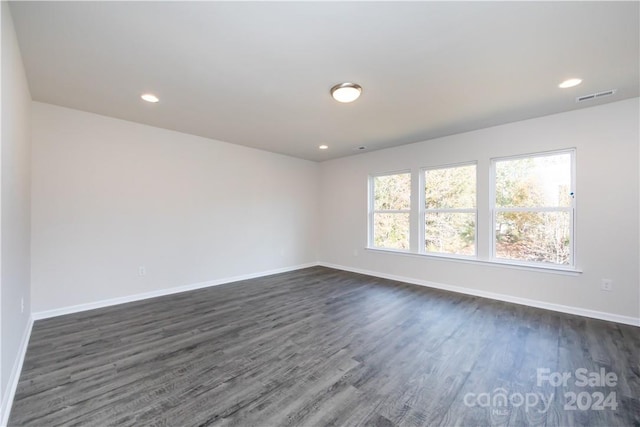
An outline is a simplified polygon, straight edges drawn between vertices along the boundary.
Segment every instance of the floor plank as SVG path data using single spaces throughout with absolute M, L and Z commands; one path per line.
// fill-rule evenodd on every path
M 35 322 L 8 425 L 12 426 L 103 425 L 230 426 L 291 426 L 340 425 L 395 426 L 470 425 L 623 426 L 640 425 L 640 332 L 638 328 L 441 291 L 322 267 L 313 268 L 85 312 Z M 577 386 L 575 372 L 583 367 L 589 374 L 603 370 L 617 374 L 616 386 Z M 538 378 L 538 369 L 573 375 L 566 385 L 555 386 Z M 615 396 L 616 407 L 594 408 L 598 394 Z M 567 407 L 567 393 L 581 394 L 581 407 Z

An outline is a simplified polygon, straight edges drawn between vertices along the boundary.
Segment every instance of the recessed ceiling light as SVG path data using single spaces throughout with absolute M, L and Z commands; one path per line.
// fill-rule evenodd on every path
M 159 102 L 159 98 L 157 96 L 148 93 L 146 94 L 141 95 L 141 98 L 146 101 L 151 103 L 155 103 Z
M 343 103 L 349 103 L 354 101 L 359 98 L 362 92 L 362 87 L 357 84 L 356 83 L 343 83 L 333 86 L 330 91 L 332 97 L 337 101 Z
M 321 150 L 327 150 L 329 148 L 328 145 L 322 144 L 324 145 L 320 145 L 318 148 Z
M 581 84 L 582 80 L 578 78 L 573 78 L 564 81 L 557 86 L 560 88 L 569 88 L 574 87 L 580 84 Z

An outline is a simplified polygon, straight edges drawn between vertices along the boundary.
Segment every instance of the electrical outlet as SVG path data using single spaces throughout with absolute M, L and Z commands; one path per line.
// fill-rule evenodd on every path
M 138 275 L 141 276 L 145 276 L 146 274 L 146 270 L 145 266 L 139 266 Z
M 612 289 L 613 281 L 610 279 L 602 279 L 601 284 L 601 290 L 606 291 L 612 291 Z

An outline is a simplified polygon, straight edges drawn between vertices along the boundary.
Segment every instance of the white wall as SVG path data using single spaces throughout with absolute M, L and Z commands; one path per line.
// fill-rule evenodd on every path
M 0 284 L 1 335 L 0 346 L 0 391 L 3 403 L 2 410 L 6 410 L 11 380 L 19 373 L 17 366 L 22 342 L 29 324 L 30 304 L 30 155 L 29 114 L 31 100 L 20 53 L 17 43 L 8 3 L 3 1 L 1 5 L 2 42 L 1 73 L 1 217 L 0 233 L 1 237 Z M 24 299 L 24 310 L 21 310 L 21 299 Z
M 321 187 L 322 217 L 320 259 L 326 263 L 388 275 L 399 276 L 490 293 L 636 318 L 640 318 L 639 295 L 639 228 L 639 99 L 635 99 L 524 121 L 321 163 Z M 372 173 L 450 164 L 477 159 L 479 171 L 488 170 L 489 158 L 565 148 L 577 147 L 577 248 L 578 266 L 584 272 L 577 276 L 514 269 L 484 264 L 473 264 L 363 250 L 367 243 L 367 176 Z M 487 211 L 486 196 L 490 177 L 482 175 L 478 183 L 479 227 L 491 227 Z M 614 279 L 614 292 L 600 291 L 600 281 L 603 277 Z
M 319 164 L 258 150 L 46 104 L 34 102 L 32 106 L 32 277 L 33 311 L 38 312 L 161 290 L 174 287 L 285 268 L 316 261 Z M 139 276 L 139 266 L 146 267 L 146 276 Z

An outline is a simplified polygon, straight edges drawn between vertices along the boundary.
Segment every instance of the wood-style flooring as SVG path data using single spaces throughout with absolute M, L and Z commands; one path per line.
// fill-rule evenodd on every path
M 8 425 L 13 426 L 144 426 L 204 426 L 211 425 L 274 426 L 358 425 L 375 426 L 430 426 L 541 425 L 640 426 L 640 328 L 457 294 L 321 267 L 313 268 L 43 320 L 35 322 Z M 555 388 L 546 378 L 557 379 L 564 373 L 571 376 Z M 609 383 L 594 383 L 602 372 Z M 583 376 L 593 381 L 583 385 Z

